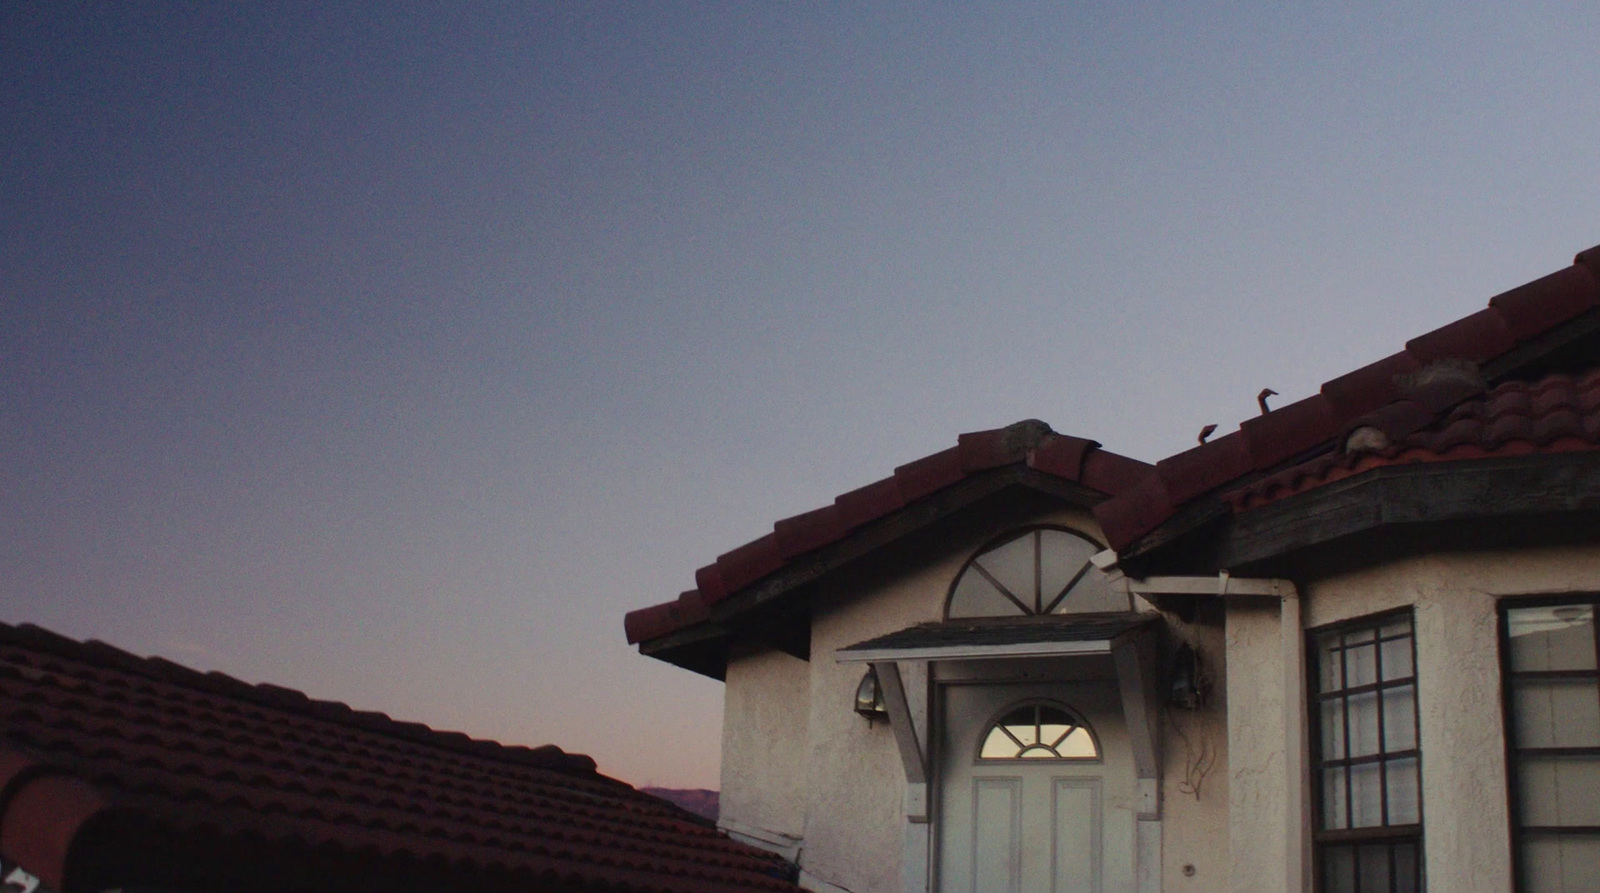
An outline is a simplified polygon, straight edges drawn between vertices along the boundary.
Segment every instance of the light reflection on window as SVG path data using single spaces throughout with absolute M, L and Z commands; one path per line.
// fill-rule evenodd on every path
M 1091 732 L 1066 710 L 1046 704 L 1029 704 L 1017 708 L 1004 715 L 986 734 L 978 756 L 984 760 L 1035 759 L 1063 760 L 1078 759 L 1096 759 L 1099 755 Z

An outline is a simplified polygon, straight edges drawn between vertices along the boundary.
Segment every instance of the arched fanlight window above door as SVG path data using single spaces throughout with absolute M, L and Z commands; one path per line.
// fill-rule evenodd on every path
M 946 607 L 946 618 L 1037 615 L 1132 610 L 1130 596 L 1115 590 L 1089 557 L 1105 548 L 1077 531 L 1053 527 L 1037 527 L 1013 532 L 986 546 L 964 566 L 951 588 Z
M 978 751 L 978 760 L 1094 760 L 1099 758 L 1099 750 L 1093 734 L 1087 725 L 1062 706 L 1046 702 L 1035 702 L 1019 705 L 1009 709 L 986 730 Z

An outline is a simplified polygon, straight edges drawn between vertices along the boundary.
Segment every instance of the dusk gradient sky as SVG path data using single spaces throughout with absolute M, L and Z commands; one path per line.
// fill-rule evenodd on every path
M 1066 3 L 932 4 L 26 3 L 0 2 L 0 617 L 479 736 L 592 754 L 604 772 L 637 784 L 717 787 L 721 685 L 635 654 L 623 641 L 622 615 L 693 586 L 693 569 L 796 514 L 954 442 L 958 434 L 1032 417 L 1147 461 L 1187 447 L 1204 424 L 1237 425 L 1269 385 L 1284 404 L 1600 244 L 1600 3 Z

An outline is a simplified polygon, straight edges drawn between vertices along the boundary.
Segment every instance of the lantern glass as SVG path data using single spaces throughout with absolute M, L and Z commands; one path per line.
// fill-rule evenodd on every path
M 887 712 L 883 692 L 875 670 L 869 668 L 859 684 L 855 696 L 854 708 L 857 713 L 870 720 L 887 717 Z

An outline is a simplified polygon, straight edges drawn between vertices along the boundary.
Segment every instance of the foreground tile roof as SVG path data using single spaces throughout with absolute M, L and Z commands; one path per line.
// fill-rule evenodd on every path
M 1403 427 L 1406 413 L 1374 413 L 1368 418 L 1373 424 L 1355 429 L 1342 451 L 1318 457 L 1223 495 L 1235 511 L 1245 511 L 1382 466 L 1551 453 L 1600 450 L 1600 367 L 1578 375 L 1553 374 L 1535 382 L 1509 381 L 1457 405 L 1432 424 L 1409 433 Z
M 138 828 L 174 841 L 192 838 L 254 846 L 277 871 L 279 862 L 351 859 L 447 871 L 456 890 L 793 891 L 785 863 L 768 853 L 731 841 L 702 819 L 596 772 L 593 760 L 555 748 L 505 746 L 312 699 L 291 690 L 196 672 L 158 658 L 139 658 L 98 642 L 79 643 L 31 626 L 0 625 L 0 853 L 42 877 L 46 886 L 64 890 L 91 843 L 112 828 Z M 239 890 L 253 868 L 233 865 L 234 870 Z
M 1318 394 L 1243 422 L 1238 430 L 1158 462 L 1152 475 L 1093 508 L 1110 545 L 1120 551 L 1139 541 L 1201 495 L 1237 488 L 1242 478 L 1273 473 L 1311 453 L 1328 452 L 1353 427 L 1374 424 L 1373 414 L 1385 416 L 1391 425 L 1415 430 L 1433 422 L 1441 413 L 1483 389 L 1482 385 L 1461 387 L 1444 380 L 1416 390 L 1407 383 L 1431 368 L 1456 364 L 1478 368 L 1533 344 L 1558 326 L 1600 306 L 1600 249 L 1599 245 L 1577 255 L 1573 265 L 1492 298 L 1487 308 L 1408 341 L 1403 351 L 1323 384 Z
M 841 540 L 859 528 L 978 473 L 1009 465 L 1017 465 L 1109 495 L 1123 492 L 1151 471 L 1146 463 L 1103 450 L 1096 441 L 1055 433 L 1042 421 L 1028 420 L 1005 427 L 959 435 L 957 445 L 898 467 L 891 476 L 838 496 L 831 505 L 776 522 L 773 532 L 730 551 L 696 572 L 697 589 L 683 593 L 677 600 L 630 612 L 624 620 L 629 644 L 656 638 L 709 619 L 710 607 L 804 555 Z

